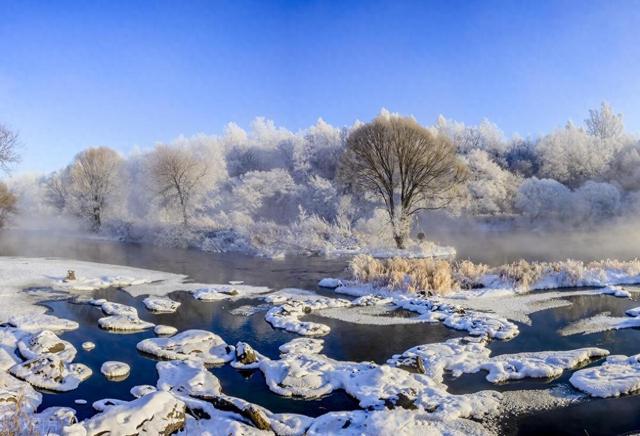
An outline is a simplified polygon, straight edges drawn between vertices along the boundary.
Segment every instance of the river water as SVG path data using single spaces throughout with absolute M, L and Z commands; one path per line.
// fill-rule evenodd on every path
M 193 280 L 206 283 L 225 283 L 231 280 L 243 280 L 247 284 L 268 286 L 274 288 L 297 287 L 335 296 L 332 292 L 317 288 L 317 281 L 323 277 L 344 275 L 347 260 L 303 257 L 272 260 L 226 254 L 218 255 L 191 250 L 132 245 L 103 240 L 81 240 L 52 235 L 25 233 L 0 234 L 0 254 L 15 256 L 56 257 L 115 264 L 186 274 Z M 133 399 L 128 390 L 135 385 L 156 383 L 155 360 L 138 352 L 135 346 L 142 339 L 155 336 L 152 331 L 128 334 L 115 334 L 99 329 L 97 321 L 103 315 L 97 307 L 61 300 L 46 303 L 55 315 L 79 321 L 81 328 L 61 335 L 79 350 L 76 360 L 89 366 L 95 373 L 77 389 L 67 393 L 45 393 L 42 407 L 67 406 L 76 409 L 80 419 L 95 414 L 90 403 L 101 398 Z M 489 345 L 493 355 L 528 351 L 565 350 L 589 346 L 603 347 L 613 354 L 635 354 L 640 352 L 640 331 L 632 329 L 586 335 L 560 336 L 559 329 L 574 321 L 608 311 L 614 316 L 623 315 L 626 309 L 640 305 L 638 301 L 607 296 L 581 296 L 568 298 L 573 305 L 534 313 L 531 326 L 520 324 L 520 335 L 509 341 L 494 341 Z M 137 307 L 142 318 L 153 323 L 172 325 L 181 330 L 196 328 L 213 331 L 231 344 L 241 341 L 248 342 L 264 355 L 277 358 L 279 345 L 300 336 L 272 328 L 264 319 L 264 311 L 248 315 L 234 315 L 230 311 L 241 306 L 262 304 L 261 300 L 249 299 L 200 303 L 184 292 L 174 292 L 170 297 L 183 303 L 176 313 L 155 315 L 147 311 L 141 300 L 117 289 L 95 291 L 95 296 Z M 505 416 L 499 431 L 506 434 L 620 434 L 640 429 L 640 396 L 631 395 L 616 399 L 584 401 L 567 407 L 520 416 Z M 325 339 L 324 355 L 341 360 L 385 362 L 391 355 L 416 345 L 443 341 L 465 334 L 437 324 L 361 325 L 311 314 L 308 319 L 329 325 L 332 331 Z M 357 402 L 341 391 L 313 401 L 283 398 L 268 391 L 261 371 L 238 371 L 226 365 L 210 369 L 220 380 L 224 392 L 262 405 L 275 412 L 290 412 L 317 416 L 332 410 L 349 410 L 357 408 Z M 466 393 L 484 389 L 505 390 L 540 389 L 556 386 L 567 386 L 571 371 L 554 380 L 526 380 L 494 385 L 484 379 L 485 373 L 465 375 L 457 379 L 445 379 L 451 393 Z M 119 360 L 131 364 L 131 374 L 123 382 L 107 381 L 100 373 L 100 366 L 106 360 Z M 95 341 L 97 348 L 89 352 L 81 350 L 81 343 L 88 340 Z M 87 404 L 74 404 L 75 399 L 87 399 Z

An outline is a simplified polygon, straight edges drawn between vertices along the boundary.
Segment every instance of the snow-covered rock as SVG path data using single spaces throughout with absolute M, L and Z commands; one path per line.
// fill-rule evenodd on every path
M 183 360 L 189 359 L 201 361 L 206 364 L 210 364 L 214 365 L 221 364 L 231 361 L 234 356 L 234 347 L 225 343 L 219 336 L 207 331 L 201 330 L 187 330 L 168 338 L 152 338 L 143 340 L 137 344 L 138 350 L 165 359 L 174 360 L 172 359 Z
M 608 295 L 612 295 L 619 298 L 631 298 L 631 293 L 620 286 L 616 286 L 610 285 L 601 289 L 601 293 Z
M 387 361 L 391 365 L 401 367 L 410 367 L 424 373 L 438 383 L 442 383 L 445 370 L 450 372 L 456 377 L 464 373 L 476 372 L 480 363 L 488 360 L 491 351 L 486 346 L 486 340 L 479 338 L 454 338 L 442 343 L 436 343 L 421 345 L 411 348 L 401 354 L 397 354 Z
M 129 375 L 130 371 L 130 366 L 124 362 L 114 361 L 107 361 L 102 364 L 101 369 L 101 373 L 106 377 L 110 379 L 120 379 L 125 378 Z
M 157 313 L 172 313 L 176 311 L 181 304 L 181 303 L 173 300 L 167 297 L 155 296 L 151 296 L 144 299 L 143 302 L 146 308 L 152 312 Z
M 93 350 L 96 346 L 96 344 L 90 341 L 86 341 L 82 343 L 82 348 L 87 351 Z
M 85 434 L 89 436 L 108 434 L 131 435 L 145 434 L 154 435 L 169 435 L 182 429 L 185 424 L 185 404 L 172 395 L 166 392 L 154 392 L 133 401 L 111 406 L 90 418 L 77 424 L 68 427 L 64 430 L 73 435 Z
M 69 363 L 64 361 L 54 354 L 48 354 L 18 364 L 10 368 L 9 372 L 13 375 L 28 382 L 33 386 L 54 391 L 64 392 L 76 389 L 80 383 L 90 377 L 92 373 L 91 369 L 85 365 L 80 363 Z
M 156 387 L 155 387 L 151 385 L 139 385 L 132 387 L 130 390 L 131 395 L 135 397 L 136 398 L 140 398 L 153 392 L 157 391 Z
M 177 333 L 178 329 L 172 326 L 164 325 L 156 325 L 154 328 L 154 333 L 159 336 L 171 336 Z
M 603 364 L 599 366 L 586 368 L 575 372 L 570 379 L 570 383 L 576 388 L 594 397 L 615 397 L 640 390 L 640 354 L 628 357 L 623 355 L 617 355 L 609 356 Z
M 317 354 L 321 352 L 324 346 L 324 340 L 315 338 L 296 338 L 284 344 L 279 347 L 279 351 L 284 354 L 288 353 L 309 354 Z
M 339 279 L 333 278 L 324 278 L 319 281 L 318 286 L 331 289 L 334 289 L 342 285 L 342 283 Z
M 233 285 L 210 285 L 205 287 L 193 288 L 190 290 L 194 298 L 203 301 L 214 301 L 231 298 L 242 298 L 249 297 L 268 292 L 270 289 L 267 287 L 260 287 L 237 284 Z
M 75 358 L 77 351 L 72 344 L 59 338 L 56 334 L 49 330 L 44 330 L 38 333 L 29 335 L 21 338 L 17 345 L 21 355 L 28 360 L 44 355 L 54 354 L 62 360 L 66 362 L 71 362 Z
M 111 331 L 142 331 L 154 327 L 154 323 L 147 322 L 142 320 L 136 316 L 128 315 L 113 315 L 98 319 L 98 323 L 101 328 Z
M 108 315 L 123 315 L 135 317 L 138 317 L 138 313 L 136 308 L 124 304 L 107 301 L 100 305 L 103 312 Z

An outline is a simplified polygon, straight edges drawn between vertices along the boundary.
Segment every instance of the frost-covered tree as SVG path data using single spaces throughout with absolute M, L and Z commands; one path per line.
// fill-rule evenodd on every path
M 73 202 L 74 212 L 88 220 L 93 231 L 98 231 L 101 227 L 105 211 L 110 207 L 117 192 L 120 178 L 120 171 L 123 160 L 117 152 L 107 147 L 88 148 L 77 155 L 68 169 L 69 179 L 68 191 Z
M 602 102 L 599 109 L 593 109 L 589 110 L 589 116 L 585 121 L 587 128 L 587 132 L 591 135 L 603 140 L 608 140 L 620 138 L 624 131 L 624 126 L 622 116 L 622 114 L 616 114 L 610 104 L 606 102 Z
M 469 180 L 467 184 L 468 200 L 466 211 L 474 215 L 495 215 L 512 211 L 520 181 L 518 177 L 497 165 L 485 151 L 476 148 L 466 156 L 465 161 L 469 169 Z
M 297 215 L 297 205 L 294 200 L 297 195 L 298 187 L 289 173 L 283 169 L 276 169 L 269 171 L 253 171 L 245 174 L 235 181 L 231 194 L 229 207 L 265 220 L 271 219 L 283 222 Z
M 599 178 L 614 154 L 614 149 L 569 122 L 566 127 L 558 130 L 542 138 L 537 145 L 541 163 L 540 176 L 554 179 L 571 187 L 577 187 L 588 180 Z
M 455 147 L 450 140 L 421 126 L 413 119 L 383 113 L 372 121 L 353 130 L 347 138 L 346 149 L 341 162 L 341 178 L 352 180 L 356 187 L 371 194 L 384 203 L 392 229 L 393 237 L 398 248 L 405 248 L 405 243 L 410 231 L 412 217 L 422 210 L 443 208 L 451 201 L 458 187 L 466 178 L 466 170 L 462 162 L 457 158 Z
M 44 200 L 59 212 L 64 211 L 69 200 L 69 186 L 70 182 L 69 177 L 69 168 L 54 172 L 49 175 L 44 179 L 45 189 L 45 196 Z
M 2 124 L 0 124 L 0 168 L 7 172 L 12 164 L 19 162 L 19 156 L 17 151 L 18 145 L 18 134 Z
M 155 193 L 160 196 L 162 206 L 170 210 L 177 210 L 182 220 L 182 224 L 186 229 L 189 225 L 189 220 L 195 206 L 195 202 L 209 189 L 207 177 L 210 170 L 207 161 L 192 148 L 184 147 L 172 147 L 165 145 L 158 145 L 149 155 L 149 171 Z
M 511 172 L 524 177 L 531 177 L 539 173 L 540 165 L 540 160 L 535 141 L 518 137 L 514 137 L 510 142 L 504 154 L 504 162 L 507 169 Z
M 467 126 L 463 123 L 447 119 L 441 115 L 437 119 L 434 129 L 448 137 L 452 141 L 456 148 L 460 153 L 465 154 L 475 149 L 481 149 L 496 157 L 500 156 L 506 150 L 507 144 L 504 139 L 504 134 L 495 124 L 484 118 L 478 126 Z

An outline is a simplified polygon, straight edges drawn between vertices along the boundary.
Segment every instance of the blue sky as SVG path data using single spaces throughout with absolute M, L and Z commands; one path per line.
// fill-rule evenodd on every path
M 168 141 L 181 134 L 221 133 L 226 123 L 233 120 L 245 128 L 255 116 L 265 116 L 292 130 L 308 127 L 320 117 L 337 126 L 370 119 L 383 107 L 414 116 L 423 123 L 432 123 L 439 114 L 475 125 L 485 117 L 497 123 L 507 134 L 535 135 L 563 125 L 568 118 L 581 123 L 589 109 L 605 99 L 624 115 L 629 130 L 640 133 L 640 1 L 361 1 L 98 1 L 0 1 L 0 120 L 21 132 L 23 161 L 16 171 L 49 171 L 65 165 L 79 150 L 92 145 L 108 145 L 126 153 L 136 146 L 147 147 L 158 141 Z

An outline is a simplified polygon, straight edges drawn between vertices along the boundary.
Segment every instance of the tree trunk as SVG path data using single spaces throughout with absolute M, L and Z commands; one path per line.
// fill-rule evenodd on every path
M 396 247 L 399 249 L 404 249 L 406 248 L 405 241 L 406 237 L 405 235 L 401 233 L 396 233 L 398 234 L 394 234 L 394 239 L 396 243 Z
M 94 208 L 93 211 L 93 217 L 92 230 L 95 232 L 99 231 L 101 226 L 101 222 L 100 209 L 98 208 Z
M 410 230 L 409 219 L 404 212 L 405 211 L 401 211 L 397 214 L 400 218 L 392 219 L 393 233 L 393 237 L 395 242 L 398 249 L 406 249 L 406 241 L 408 238 Z

